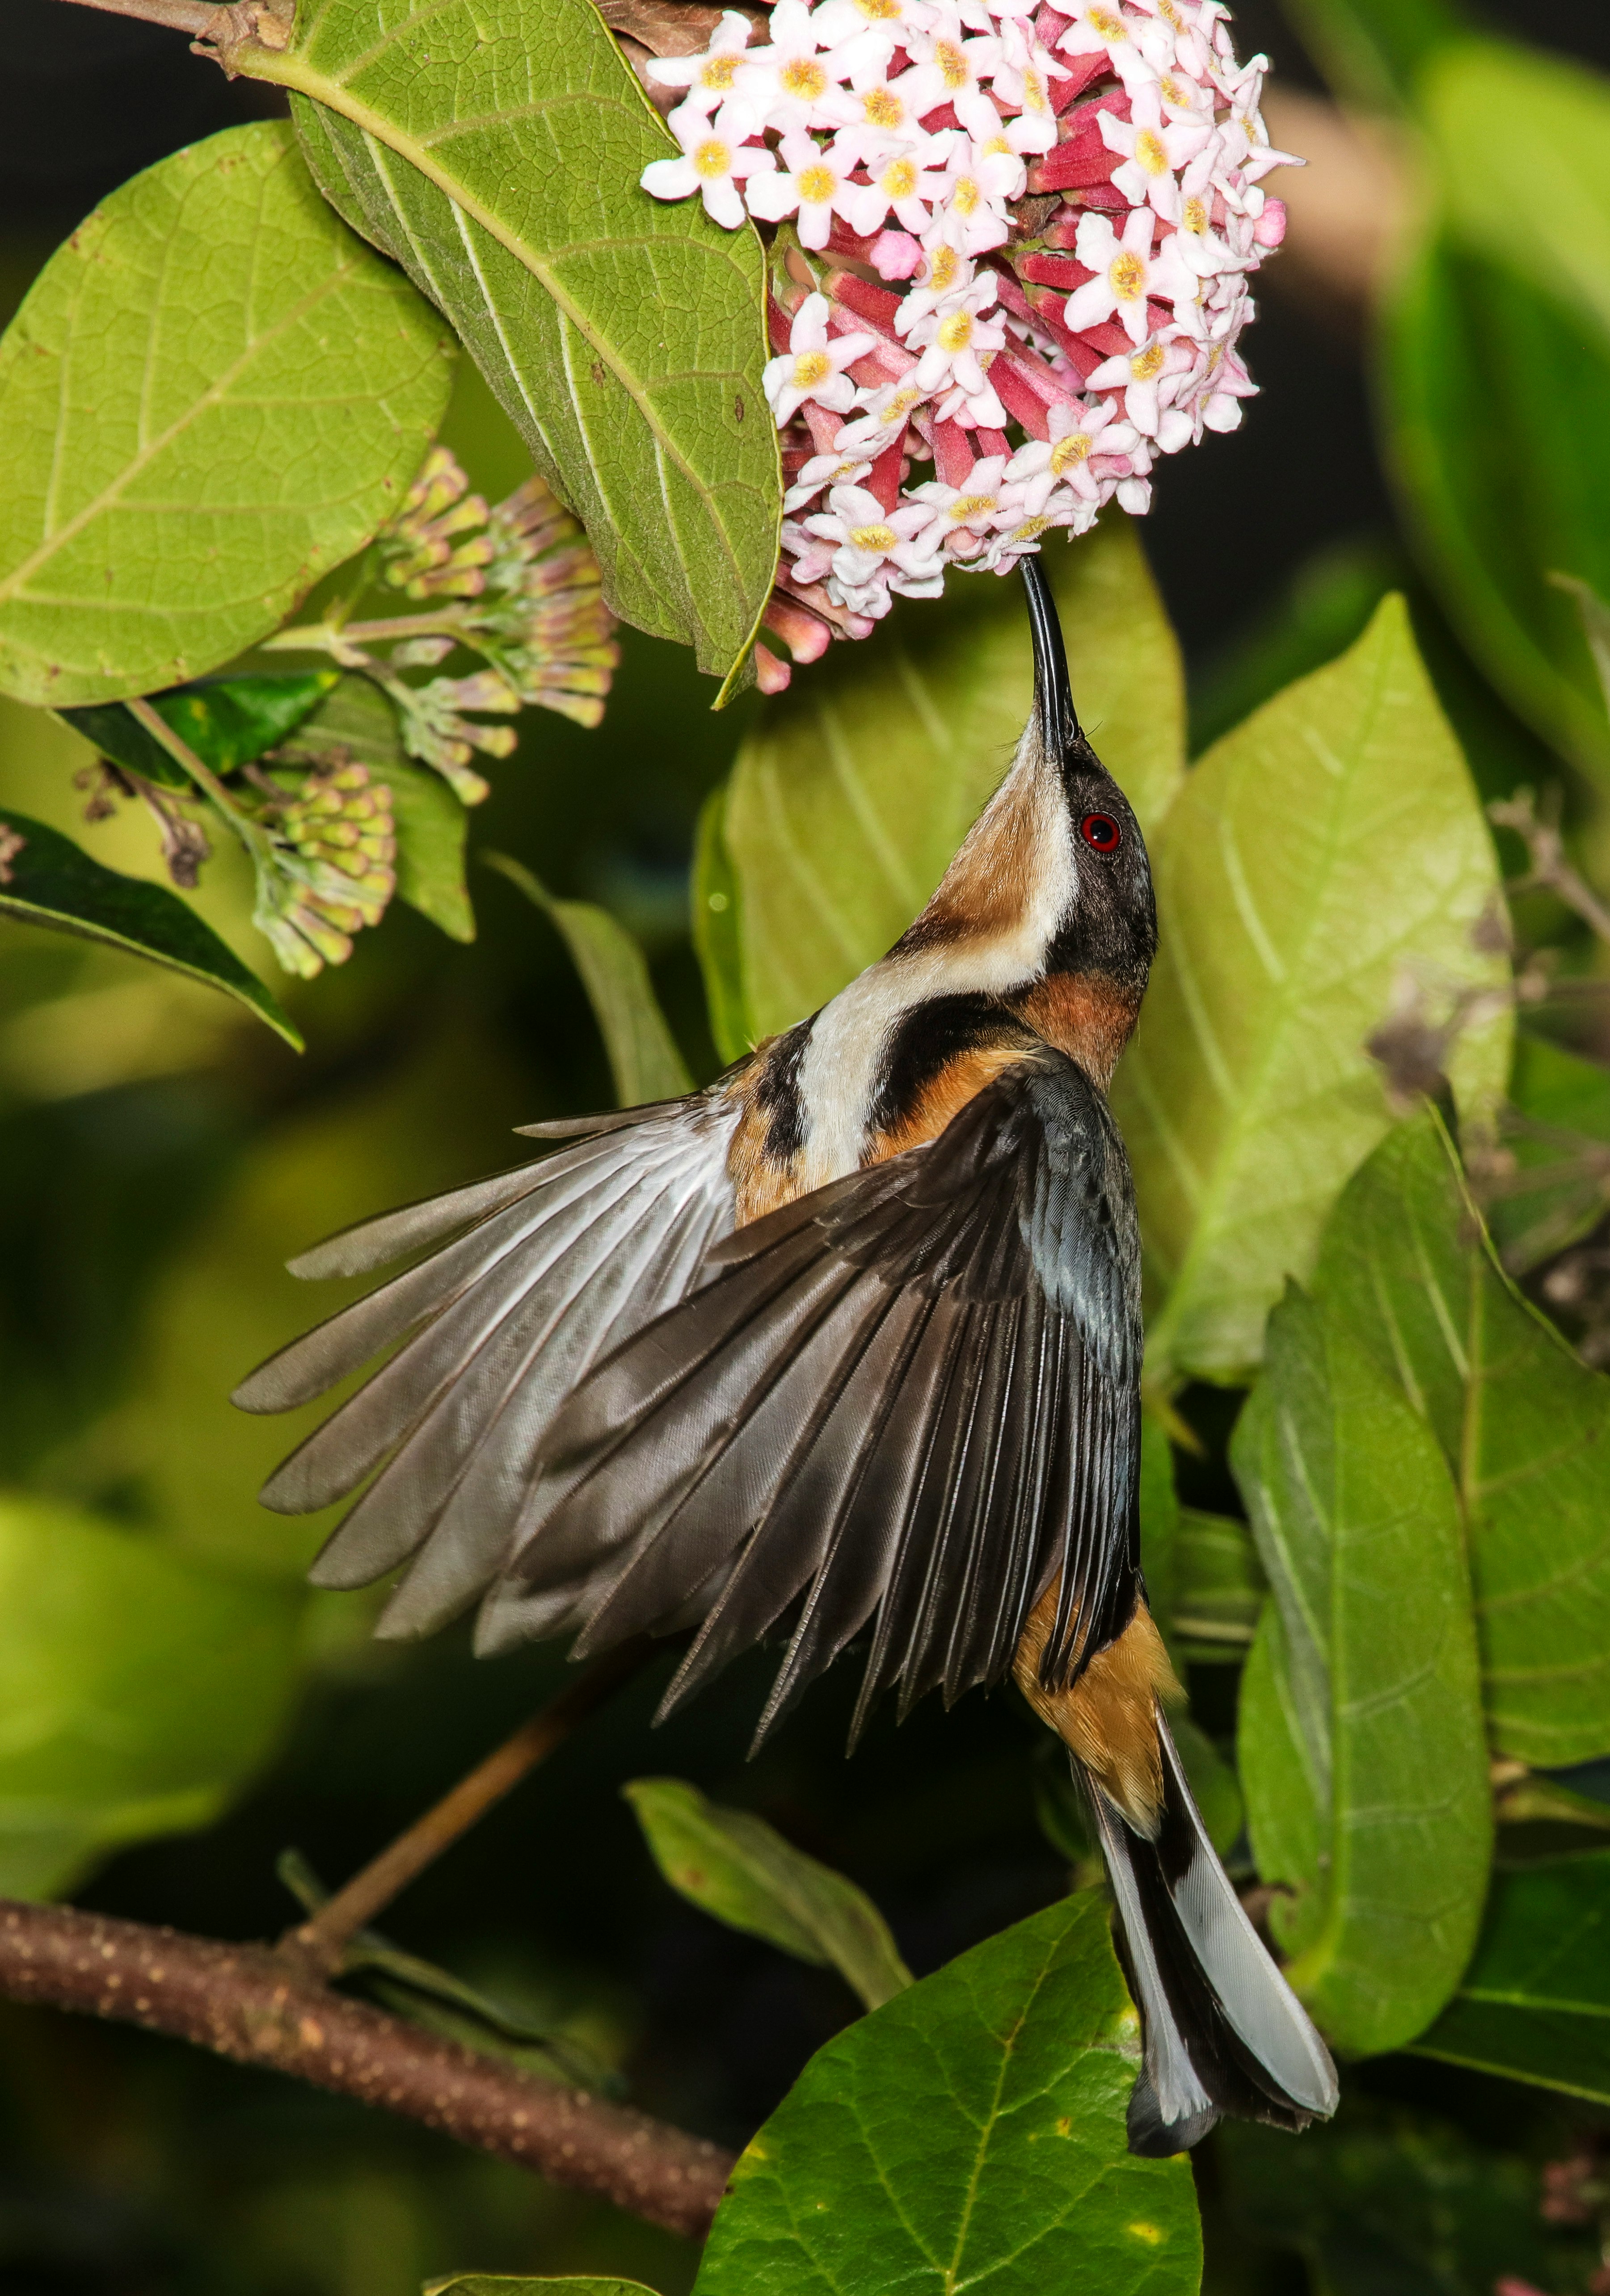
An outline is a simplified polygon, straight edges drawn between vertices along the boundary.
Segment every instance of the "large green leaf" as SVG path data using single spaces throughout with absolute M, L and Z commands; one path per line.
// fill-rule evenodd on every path
M 1248 1526 L 1237 1520 L 1191 1508 L 1181 1508 L 1177 1535 L 1171 1626 L 1181 1656 L 1194 1663 L 1236 1662 L 1246 1656 L 1262 1609 L 1267 1584 Z
M 452 342 L 430 307 L 332 214 L 313 188 L 285 124 L 264 122 L 226 131 L 175 154 L 113 192 L 47 264 L 0 345 L 0 434 L 6 441 L 6 486 L 0 498 L 0 688 L 30 702 L 63 707 L 145 693 L 193 678 L 265 636 L 322 573 L 359 548 L 400 501 L 446 406 Z
M 164 888 L 111 870 L 83 851 L 70 837 L 29 816 L 0 806 L 0 914 L 109 944 L 223 991 L 251 1008 L 295 1049 L 301 1050 L 302 1039 L 269 991 L 207 923 L 178 897 Z
M 335 747 L 345 750 L 390 791 L 397 849 L 397 890 L 401 897 L 455 940 L 468 942 L 475 938 L 475 922 L 465 882 L 466 812 L 441 775 L 410 759 L 404 751 L 394 711 L 382 693 L 368 678 L 346 675 L 305 722 L 286 749 L 288 758 L 316 757 Z
M 1610 1378 L 1587 1368 L 1502 1274 L 1489 1247 L 1438 1119 L 1430 1110 L 1389 1136 L 1344 1194 L 1325 1241 L 1315 1281 L 1316 1294 L 1371 1356 L 1440 1447 L 1456 1486 L 1476 1603 L 1489 1730 L 1497 1751 L 1537 1766 L 1564 1766 L 1610 1752 Z
M 298 1595 L 244 1586 L 201 1569 L 144 1536 L 44 1501 L 11 1496 L 0 1502 L 0 1895 L 44 1895 L 66 1888 L 103 1851 L 133 1841 L 205 1825 L 269 1750 L 285 1716 L 295 1678 Z
M 1281 693 L 1212 750 L 1189 777 L 1154 848 L 1162 946 L 1136 1038 L 1115 1078 L 1114 1102 L 1133 1162 L 1155 1316 L 1148 1341 L 1148 1376 L 1161 1385 L 1187 1374 L 1233 1379 L 1258 1360 L 1265 1316 L 1288 1275 L 1305 1275 L 1335 1195 L 1389 1126 L 1388 1104 L 1365 1046 L 1405 972 L 1443 996 L 1456 986 L 1500 983 L 1503 962 L 1474 947 L 1471 934 L 1499 895 L 1493 849 L 1462 758 L 1420 663 L 1401 599 L 1390 598 L 1348 654 Z M 1497 1098 L 1507 1073 L 1511 1028 L 1507 1010 L 1459 1040 L 1451 1070 L 1461 1102 Z
M 735 900 L 744 1010 L 756 1037 L 782 1029 L 815 1009 L 890 947 L 929 898 L 965 831 L 1001 777 L 1024 726 L 1031 697 L 1031 642 L 1019 583 L 956 577 L 942 602 L 899 607 L 870 641 L 835 647 L 763 710 L 736 763 L 719 824 L 732 882 L 716 882 L 719 852 L 707 835 L 699 899 L 716 890 Z M 1183 774 L 1184 708 L 1179 652 L 1130 522 L 1121 517 L 1046 558 L 1066 633 L 1076 704 L 1099 753 L 1126 790 L 1148 832 L 1167 809 Z
M 610 1060 L 618 1105 L 627 1107 L 678 1096 L 692 1089 L 691 1077 L 657 1000 L 640 945 L 610 913 L 596 904 L 555 898 L 524 865 L 501 854 L 486 854 L 483 857 L 547 915 L 563 939 L 584 984 Z
M 756 1042 L 744 996 L 736 877 L 727 847 L 725 831 L 726 787 L 719 787 L 709 793 L 701 809 L 690 893 L 692 936 L 703 978 L 711 1033 L 719 1056 L 727 1062 L 740 1060 Z
M 644 1778 L 623 1787 L 661 1873 L 684 1897 L 730 1926 L 758 1935 L 806 1962 L 835 1966 L 869 2009 L 878 2007 L 913 1982 L 881 1914 L 864 1892 L 844 1876 L 799 1850 L 755 1815 L 711 1803 L 691 1784 L 672 1778 Z
M 1088 1890 L 990 1939 L 849 2029 L 821 2050 L 743 2154 L 705 2251 L 695 2296 L 947 2296 L 982 2284 L 997 2296 L 1090 2289 L 1106 2296 L 1195 2296 L 1201 2272 L 1200 2234 L 1190 2169 L 1184 2157 L 1148 2161 L 1128 2153 L 1124 2116 L 1138 2060 L 1138 2026 L 1113 1955 L 1104 1892 Z
M 340 671 L 323 670 L 300 673 L 273 673 L 206 680 L 145 697 L 160 717 L 218 775 L 226 776 L 286 738 L 337 685 Z M 194 784 L 169 753 L 122 702 L 110 702 L 60 711 L 62 720 L 109 759 L 159 784 L 193 791 Z
M 1360 2055 L 1400 2046 L 1424 2030 L 1451 1994 L 1474 1941 L 1491 1844 L 1492 1824 L 1474 1630 L 1456 1494 L 1434 1437 L 1352 1333 L 1346 1315 L 1307 1299 L 1293 1287 L 1270 1318 L 1268 1362 L 1232 1439 L 1232 1458 L 1273 1591 L 1243 1679 L 1238 1765 L 1260 1874 L 1290 1893 L 1271 1906 L 1271 1927 L 1291 1958 L 1286 1974 L 1338 2046 Z
M 1387 440 L 1422 561 L 1465 644 L 1518 713 L 1586 771 L 1610 774 L 1610 725 L 1576 599 L 1548 578 L 1561 572 L 1610 597 L 1610 445 L 1602 414 L 1610 389 L 1610 343 L 1593 321 L 1521 276 L 1447 234 L 1432 237 L 1403 269 L 1386 307 L 1384 332 L 1384 410 Z M 1548 375 L 1548 424 L 1517 430 L 1508 414 Z
M 398 260 L 453 323 L 545 474 L 587 527 L 613 609 L 647 632 L 694 644 L 702 668 L 726 677 L 744 655 L 775 574 L 781 511 L 779 449 L 764 395 L 764 255 L 752 226 L 729 234 L 707 219 L 698 201 L 664 205 L 639 190 L 642 168 L 675 148 L 590 0 L 407 0 L 379 19 L 365 0 L 303 0 L 289 51 L 238 50 L 237 69 L 293 90 L 298 124 L 313 172 L 342 216 Z
M 1442 45 L 1466 33 L 1469 19 L 1460 0 L 1286 0 L 1286 9 L 1338 94 L 1371 110 L 1387 110 L 1411 98 L 1423 70 Z
M 1610 2107 L 1610 1850 L 1497 1875 L 1476 1952 L 1451 2003 L 1416 2046 L 1418 2053 L 1466 2067 L 1552 2087 Z

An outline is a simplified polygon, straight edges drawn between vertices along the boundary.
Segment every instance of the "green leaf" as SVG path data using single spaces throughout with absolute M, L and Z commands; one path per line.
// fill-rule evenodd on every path
M 757 1816 L 712 1804 L 693 1785 L 675 1778 L 644 1778 L 623 1786 L 662 1874 L 680 1894 L 727 1925 L 760 1936 L 805 1962 L 835 1967 L 869 2009 L 877 2007 L 913 1983 L 882 1915 L 867 1896 L 844 1876 L 798 1850 Z
M 543 2278 L 484 2274 L 453 2275 L 426 2283 L 421 2296 L 655 2296 L 655 2292 L 638 2283 L 610 2277 L 579 2276 Z
M 1443 43 L 1463 37 L 1469 20 L 1458 0 L 1288 0 L 1289 12 L 1302 38 L 1337 94 L 1371 110 L 1386 110 L 1411 100 L 1422 70 Z
M 1314 1291 L 1365 1349 L 1439 1445 L 1457 1488 L 1478 1619 L 1489 1731 L 1497 1751 L 1539 1767 L 1565 1766 L 1610 1751 L 1610 1379 L 1588 1368 L 1515 1289 L 1495 1262 L 1436 1114 L 1429 1109 L 1384 1141 L 1343 1198 L 1321 1253 Z
M 1232 1439 L 1231 1457 L 1273 1591 L 1243 1680 L 1238 1766 L 1260 1875 L 1293 1894 L 1271 1906 L 1271 1927 L 1291 1959 L 1286 1974 L 1331 2038 L 1344 2051 L 1365 2055 L 1401 2046 L 1422 2031 L 1452 1993 L 1474 1939 L 1491 1846 L 1492 1824 L 1475 1639 L 1456 1494 L 1434 1437 L 1352 1333 L 1346 1315 L 1292 1288 L 1270 1318 L 1268 1362 Z
M 1417 2054 L 1565 2092 L 1610 2106 L 1610 1850 L 1496 1875 L 1477 1949 L 1451 2003 L 1416 2046 Z
M 1000 2296 L 1089 2289 L 1106 2296 L 1195 2296 L 1201 2271 L 1200 2228 L 1187 2159 L 1141 2160 L 1128 2153 L 1124 2116 L 1138 2060 L 1138 2025 L 1113 1957 L 1104 1892 L 1088 1890 L 992 1938 L 847 2030 L 820 2051 L 742 2156 L 706 2247 L 694 2296 L 943 2296 L 980 2285 Z
M 453 939 L 466 943 L 475 939 L 475 922 L 464 879 L 467 815 L 442 775 L 410 759 L 404 751 L 394 712 L 382 693 L 366 676 L 348 674 L 308 719 L 285 750 L 289 758 L 314 757 L 334 746 L 345 749 L 390 791 L 396 836 L 398 894 Z
M 1540 1037 L 1519 1034 L 1509 1093 L 1522 1124 L 1506 1131 L 1505 1144 L 1516 1168 L 1507 1177 L 1491 1180 L 1483 1192 L 1488 1224 L 1507 1270 L 1520 1276 L 1588 1234 L 1604 1215 L 1610 1176 L 1610 1070 Z
M 1448 995 L 1457 984 L 1495 986 L 1506 978 L 1502 959 L 1476 951 L 1471 935 L 1499 895 L 1493 849 L 1464 763 L 1420 662 L 1401 599 L 1384 601 L 1361 640 L 1338 661 L 1287 689 L 1211 751 L 1189 778 L 1153 850 L 1162 943 L 1136 1038 L 1116 1076 L 1113 1100 L 1134 1168 L 1150 1287 L 1159 1307 L 1148 1338 L 1147 1377 L 1161 1386 L 1187 1374 L 1233 1380 L 1259 1359 L 1265 1316 L 1288 1275 L 1305 1275 L 1335 1197 L 1391 1121 L 1383 1089 L 1364 1046 L 1405 972 Z M 1460 1038 L 1450 1065 L 1462 1105 L 1497 1099 L 1507 1070 L 1512 1024 L 1507 1009 Z
M 595 904 L 554 898 L 527 867 L 506 856 L 489 852 L 481 856 L 549 917 L 564 940 L 586 988 L 609 1056 L 619 1106 L 628 1107 L 679 1096 L 692 1090 L 691 1078 L 653 992 L 643 951 L 630 934 L 605 910 Z
M 1181 1508 L 1177 1536 L 1171 1629 L 1181 1656 L 1190 1663 L 1236 1662 L 1245 1657 L 1261 1613 L 1268 1586 L 1248 1525 L 1236 1519 L 1190 1508 Z
M 294 91 L 294 115 L 314 173 L 340 213 L 402 265 L 451 321 L 545 474 L 588 529 L 612 607 L 645 631 L 694 645 L 702 668 L 726 678 L 745 657 L 776 570 L 781 510 L 780 456 L 765 397 L 764 256 L 752 225 L 729 234 L 707 219 L 698 201 L 665 205 L 638 188 L 643 168 L 676 149 L 589 0 L 415 0 L 389 12 L 382 29 L 363 0 L 303 0 L 290 51 L 241 50 L 237 68 Z
M 204 680 L 144 698 L 177 735 L 218 775 L 227 775 L 285 740 L 339 682 L 340 671 L 323 670 Z M 168 752 L 121 701 L 58 711 L 56 715 L 106 758 L 158 784 L 193 791 L 194 784 Z
M 1610 725 L 1577 600 L 1549 578 L 1563 572 L 1610 597 L 1610 448 L 1601 414 L 1610 390 L 1610 344 L 1578 311 L 1445 234 L 1432 239 L 1401 271 L 1384 312 L 1382 368 L 1386 438 L 1421 559 L 1465 644 L 1517 713 L 1587 773 L 1610 774 Z M 1549 377 L 1548 426 L 1519 436 L 1506 414 L 1544 373 Z
M 0 1508 L 0 1895 L 41 1896 L 69 1889 L 102 1854 L 128 1842 L 207 1825 L 268 1753 L 286 1718 L 296 1677 L 300 1593 L 251 1587 L 199 1568 L 145 1537 L 42 1499 L 6 1496 Z
M 1138 1495 L 1142 1564 L 1148 1604 L 1171 1647 L 1178 1587 L 1179 1507 L 1175 1488 L 1171 1445 L 1166 1430 L 1149 1412 L 1143 1416 L 1140 1476 Z
M 818 1006 L 891 946 L 927 900 L 973 820 L 1002 776 L 1024 726 L 1031 697 L 1031 642 L 1018 582 L 956 578 L 942 601 L 898 607 L 870 641 L 838 646 L 763 709 L 736 762 L 721 822 L 736 886 L 744 1007 L 757 1036 L 782 1029 Z M 1063 614 L 1077 707 L 1098 752 L 1125 789 L 1148 832 L 1167 809 L 1183 775 L 1184 709 L 1179 653 L 1129 520 L 1120 518 L 1044 558 Z
M 1193 1794 L 1211 1841 L 1221 1857 L 1228 1857 L 1240 1837 L 1244 1821 L 1244 1800 L 1236 1769 L 1188 1713 L 1178 1713 L 1171 1718 L 1171 1726 Z
M 1326 547 L 1300 567 L 1277 602 L 1211 662 L 1204 676 L 1192 681 L 1190 698 L 1190 745 L 1193 756 L 1204 750 L 1290 684 L 1333 660 L 1360 637 L 1386 593 L 1401 586 L 1404 570 L 1400 554 L 1376 537 L 1366 536 Z
M 712 790 L 701 808 L 691 887 L 692 935 L 702 972 L 711 1037 L 721 1060 L 730 1062 L 743 1058 L 755 1043 L 743 992 L 738 883 L 725 841 L 726 788 Z
M 451 338 L 408 284 L 335 219 L 310 184 L 288 125 L 267 121 L 227 130 L 176 153 L 116 190 L 50 260 L 0 344 L 0 433 L 7 441 L 7 482 L 0 504 L 0 690 L 57 709 L 152 693 L 194 678 L 265 636 L 321 574 L 358 549 L 400 501 L 445 409 L 450 379 Z
M 91 857 L 67 836 L 22 814 L 0 806 L 0 838 L 4 838 L 5 858 L 0 865 L 0 914 L 101 941 L 216 988 L 250 1007 L 295 1050 L 302 1050 L 302 1039 L 269 991 L 193 909 L 167 889 L 115 872 Z

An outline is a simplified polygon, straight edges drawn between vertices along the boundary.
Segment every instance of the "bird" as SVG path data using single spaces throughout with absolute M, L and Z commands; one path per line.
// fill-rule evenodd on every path
M 349 1590 L 400 1571 L 376 1631 L 420 1636 L 476 1604 L 479 1652 L 566 1634 L 581 1659 L 645 1633 L 688 1637 L 661 1715 L 758 1642 L 784 1644 L 755 1744 L 850 1644 L 866 1651 L 850 1746 L 882 1693 L 898 1688 L 899 1715 L 936 1687 L 946 1700 L 1010 1679 L 1064 1744 L 1105 1859 L 1143 2046 L 1127 2124 L 1131 2151 L 1162 2156 L 1192 2146 L 1227 2112 L 1297 2130 L 1335 2110 L 1335 2066 L 1239 1901 L 1203 1824 L 1167 1718 L 1181 1693 L 1146 1599 L 1139 1551 L 1140 1246 L 1131 1170 L 1106 1091 L 1138 1015 L 1159 935 L 1142 829 L 1076 718 L 1057 607 L 1037 556 L 1023 561 L 1033 656 L 1033 703 L 1018 747 L 925 907 L 893 946 L 822 1007 L 685 1098 L 522 1130 L 550 1144 L 538 1160 L 357 1224 L 290 1262 L 307 1279 L 402 1270 L 272 1357 L 234 1394 L 246 1411 L 277 1413 L 317 1398 L 379 1354 L 395 1350 L 272 1474 L 263 1504 L 295 1514 L 359 1494 L 310 1570 L 318 1587 Z

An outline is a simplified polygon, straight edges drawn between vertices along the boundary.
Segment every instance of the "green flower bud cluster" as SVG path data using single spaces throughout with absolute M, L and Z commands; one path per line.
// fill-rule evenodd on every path
M 390 791 L 342 751 L 334 751 L 303 775 L 263 776 L 261 787 L 285 794 L 265 795 L 252 808 L 252 816 L 267 836 L 258 854 L 258 895 L 254 919 L 285 969 L 305 979 L 349 958 L 357 931 L 378 923 L 396 888 L 396 841 Z

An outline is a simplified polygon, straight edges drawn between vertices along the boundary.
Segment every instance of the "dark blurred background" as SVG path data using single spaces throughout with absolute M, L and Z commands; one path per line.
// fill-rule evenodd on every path
M 608 1102 L 609 1079 L 591 1017 L 556 938 L 508 885 L 482 869 L 471 878 L 481 933 L 461 949 L 404 911 L 293 1003 L 311 1047 L 300 1062 L 227 1011 L 70 944 L 0 929 L 0 1479 L 144 1524 L 288 1589 L 310 1548 L 307 1530 L 257 1517 L 250 1496 L 280 1434 L 229 1419 L 221 1391 L 297 1319 L 298 1302 L 272 1270 L 289 1250 L 358 1210 L 503 1161 L 511 1125 Z M 639 1681 L 398 1904 L 387 1925 L 400 1942 L 572 2034 L 624 2072 L 639 2103 L 739 2144 L 854 2005 L 838 1981 L 715 1926 L 660 1883 L 616 1788 L 642 1773 L 673 1773 L 753 1808 L 872 1890 L 919 1973 L 1059 1893 L 1066 1873 L 1034 1822 L 1031 1731 L 1005 1698 L 879 1718 L 852 1766 L 841 1758 L 853 1684 L 833 1678 L 752 1768 L 741 1762 L 767 1663 L 742 1666 L 663 1732 L 646 1726 L 669 1660 Z M 122 2030 L 0 2007 L 0 2289 L 43 2296 L 411 2296 L 423 2279 L 455 2269 L 622 2272 L 678 2296 L 696 2260 L 682 2243 L 375 2114 Z M 83 1904 L 231 1938 L 271 1935 L 295 1915 L 274 1863 L 289 1844 L 338 1882 L 540 1702 L 564 1671 L 551 1652 L 473 1665 L 461 1633 L 407 1652 L 370 1646 L 359 1597 L 299 1613 L 305 1662 L 293 1723 L 264 1775 L 217 1824 L 100 1862 L 75 1894 Z M 1284 301 L 1273 265 L 1248 355 L 1261 391 L 1241 430 L 1166 466 L 1145 540 L 1188 655 L 1199 722 L 1208 726 L 1316 566 L 1397 553 L 1390 495 L 1375 448 L 1362 324 Z M 472 836 L 528 861 L 556 890 L 604 901 L 645 939 L 667 1008 L 697 1070 L 714 1069 L 686 924 L 687 864 L 698 802 L 726 770 L 754 700 L 718 718 L 685 655 L 628 633 L 617 691 L 600 734 L 531 715 Z M 7 316 L 53 247 L 105 193 L 170 150 L 275 108 L 274 92 L 225 78 L 176 36 L 54 0 L 0 0 L 0 304 Z M 1356 2143 L 1392 2144 L 1405 2109 L 1444 2186 L 1507 2206 L 1488 2148 L 1537 2161 L 1566 2146 L 1573 2118 L 1552 2101 L 1399 2059 L 1359 2077 Z M 0 791 L 66 827 L 74 820 L 66 739 L 7 704 L 0 711 Z M 1295 2253 L 1251 2245 L 1221 2205 L 1226 2162 L 1204 2154 L 1213 2289 L 1279 2292 L 1308 2284 Z M 463 378 L 448 432 L 481 488 L 502 492 L 522 476 L 519 447 L 472 375 Z M 1491 10 L 1494 21 L 1610 68 L 1610 14 L 1595 0 Z M 1498 2245 L 1436 2273 L 1351 2281 L 1382 2291 L 1487 2284 L 1536 2212 L 1530 2183 L 1499 2233 L 1483 2217 L 1468 2238 Z M 1265 47 L 1287 86 L 1321 86 L 1285 19 L 1260 0 L 1236 11 L 1241 53 Z M 1202 1669 L 1192 1690 L 1205 1726 L 1228 1735 L 1231 1683 Z M 213 894 L 218 921 L 239 934 L 239 882 Z M 1519 758 L 1538 746 L 1488 697 Z

